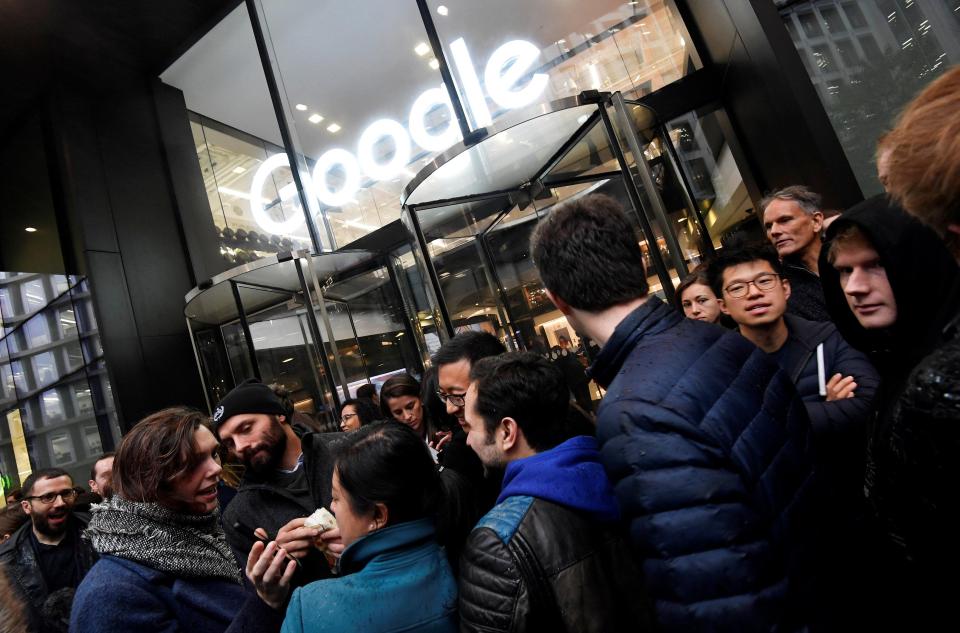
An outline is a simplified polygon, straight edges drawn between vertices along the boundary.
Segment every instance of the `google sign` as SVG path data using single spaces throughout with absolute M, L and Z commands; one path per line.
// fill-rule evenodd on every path
M 329 207 L 341 206 L 352 200 L 360 186 L 362 174 L 376 181 L 391 179 L 400 173 L 410 161 L 412 142 L 430 152 L 439 152 L 451 146 L 462 138 L 453 113 L 449 95 L 444 87 L 427 89 L 411 105 L 407 128 L 393 119 L 380 119 L 370 124 L 359 137 L 356 155 L 345 149 L 335 147 L 321 155 L 305 185 L 308 194 Z M 464 40 L 460 38 L 450 43 L 450 51 L 474 124 L 482 128 L 493 123 L 486 96 L 504 109 L 515 109 L 532 103 L 541 95 L 548 83 L 548 75 L 535 72 L 523 86 L 517 85 L 539 58 L 540 50 L 532 43 L 522 40 L 508 41 L 493 52 L 484 69 L 483 88 Z M 289 234 L 304 221 L 300 213 L 282 222 L 268 216 L 263 204 L 262 190 L 271 172 L 279 167 L 289 167 L 287 154 L 277 154 L 268 158 L 254 174 L 250 192 L 250 203 L 253 216 L 259 226 L 270 233 Z M 449 114 L 447 126 L 441 132 L 431 132 L 426 125 L 426 116 L 437 107 L 446 107 Z M 394 154 L 385 162 L 380 162 L 375 154 L 377 145 L 387 137 L 394 145 Z M 344 177 L 335 189 L 327 183 L 327 174 L 338 166 Z M 291 184 L 280 190 L 280 198 L 284 202 L 296 196 L 295 186 Z

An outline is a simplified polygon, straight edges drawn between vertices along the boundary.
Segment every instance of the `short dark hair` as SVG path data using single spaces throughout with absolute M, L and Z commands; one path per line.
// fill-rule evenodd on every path
M 682 299 L 682 295 L 685 290 L 691 286 L 699 284 L 711 287 L 707 271 L 707 264 L 701 264 L 695 268 L 680 282 L 675 291 L 675 302 L 678 309 L 683 310 Z
M 142 502 L 158 502 L 169 489 L 171 481 L 192 469 L 195 465 L 194 444 L 194 435 L 201 425 L 209 427 L 209 418 L 199 411 L 183 407 L 172 407 L 153 413 L 137 423 L 122 439 L 115 456 L 113 485 L 116 494 L 129 501 Z
M 421 397 L 421 387 L 419 382 L 413 377 L 406 373 L 390 377 L 383 385 L 380 392 L 380 406 L 381 412 L 388 420 L 392 420 L 393 416 L 387 402 L 391 398 L 396 398 L 406 396 Z
M 342 418 L 343 409 L 349 405 L 355 408 L 361 427 L 381 420 L 381 414 L 374 403 L 368 398 L 356 398 L 346 400 L 342 403 L 340 413 Z
M 738 265 L 758 261 L 764 261 L 770 264 L 772 271 L 778 275 L 783 276 L 783 268 L 777 253 L 772 247 L 764 245 L 754 245 L 732 250 L 722 249 L 708 267 L 709 284 L 718 298 L 723 298 L 723 274 L 726 269 Z
M 70 478 L 73 485 L 73 478 L 66 470 L 54 467 L 50 467 L 37 470 L 31 473 L 22 484 L 21 491 L 21 499 L 31 496 L 34 487 L 37 482 L 42 479 L 51 479 L 66 476 Z
M 371 513 L 376 503 L 383 503 L 388 508 L 388 525 L 425 518 L 435 513 L 441 500 L 439 473 L 426 445 L 412 429 L 396 421 L 389 421 L 363 427 L 348 435 L 338 446 L 335 467 L 340 484 L 353 511 L 361 516 Z
M 96 467 L 99 462 L 112 457 L 115 457 L 116 453 L 113 451 L 105 452 L 98 457 L 96 459 L 91 466 L 90 476 L 90 480 L 95 480 L 96 476 Z
M 591 194 L 559 205 L 539 224 L 532 234 L 530 251 L 544 285 L 552 292 L 572 307 L 592 312 L 598 312 L 646 295 L 649 289 L 643 262 L 643 256 L 635 231 L 619 203 L 605 195 Z
M 810 188 L 803 185 L 791 185 L 769 193 L 762 199 L 759 206 L 761 219 L 767 207 L 776 200 L 782 200 L 795 202 L 808 216 L 823 211 L 822 197 Z
M 358 398 L 372 398 L 377 395 L 377 391 L 375 385 L 368 383 L 363 385 L 362 385 L 357 389 L 356 394 Z
M 0 511 L 0 537 L 13 533 L 29 520 L 29 516 L 24 511 L 21 504 L 7 506 L 7 507 Z
M 459 333 L 441 346 L 439 350 L 432 356 L 432 364 L 438 368 L 444 365 L 454 364 L 463 360 L 468 360 L 472 366 L 480 359 L 505 353 L 506 349 L 502 343 L 494 336 L 488 332 L 471 330 Z
M 567 421 L 570 407 L 570 393 L 563 373 L 558 367 L 533 352 L 512 352 L 478 361 L 471 369 L 471 381 L 476 383 L 476 411 L 483 418 L 486 434 L 489 438 L 504 417 L 511 417 L 516 421 L 530 447 L 539 452 L 552 448 L 570 438 Z

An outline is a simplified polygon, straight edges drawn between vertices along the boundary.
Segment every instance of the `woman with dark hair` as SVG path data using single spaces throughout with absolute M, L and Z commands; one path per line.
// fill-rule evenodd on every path
M 710 285 L 705 266 L 701 265 L 697 267 L 681 281 L 676 290 L 675 294 L 677 306 L 687 318 L 712 323 L 720 321 L 722 315 L 717 297 Z
M 390 377 L 383 385 L 380 392 L 380 404 L 382 412 L 387 419 L 395 420 L 408 426 L 427 443 L 431 438 L 431 432 L 424 414 L 420 383 L 408 373 Z
M 340 414 L 340 429 L 345 432 L 358 430 L 361 426 L 365 426 L 382 420 L 380 412 L 370 399 L 366 398 L 357 398 L 344 401 L 341 407 Z
M 282 619 L 282 598 L 286 596 L 295 566 L 274 543 L 254 545 L 247 562 L 247 577 L 257 588 L 262 598 L 244 588 L 243 577 L 219 523 L 217 486 L 221 470 L 217 440 L 207 426 L 208 418 L 200 412 L 184 408 L 170 408 L 152 414 L 134 426 L 122 439 L 114 460 L 114 497 L 97 507 L 85 533 L 101 557 L 78 587 L 72 610 L 70 631 L 74 633 L 105 633 L 114 631 L 215 633 L 266 632 L 279 630 Z
M 443 550 L 436 542 L 434 516 L 441 497 L 439 476 L 425 444 L 408 426 L 388 422 L 368 426 L 348 435 L 339 449 L 333 472 L 331 508 L 336 517 L 345 549 L 339 561 L 340 577 L 317 581 L 293 592 L 283 626 L 283 633 L 314 633 L 357 630 L 368 632 L 389 631 L 453 632 L 457 630 L 457 589 L 452 572 Z

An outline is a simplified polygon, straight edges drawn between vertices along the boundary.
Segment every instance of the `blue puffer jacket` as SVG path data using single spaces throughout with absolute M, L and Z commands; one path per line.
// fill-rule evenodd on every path
M 399 631 L 415 631 L 427 633 L 454 633 L 457 629 L 457 587 L 445 554 L 435 539 L 435 532 L 432 520 L 422 519 L 392 526 L 372 533 L 356 541 L 345 550 L 340 561 L 341 577 L 317 581 L 294 591 L 282 629 L 283 633 L 311 633 L 353 631 L 372 633 Z
M 603 461 L 612 482 L 662 628 L 668 631 L 768 631 L 795 628 L 806 605 L 809 577 L 802 565 L 806 555 L 805 531 L 815 495 L 809 420 L 789 378 L 767 356 L 739 335 L 717 326 L 686 319 L 653 296 L 621 322 L 597 358 L 590 372 L 607 391 L 598 412 L 598 433 Z

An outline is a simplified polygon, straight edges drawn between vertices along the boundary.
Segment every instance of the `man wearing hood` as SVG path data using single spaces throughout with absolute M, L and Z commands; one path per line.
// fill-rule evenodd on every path
M 912 413 L 916 405 L 926 409 L 929 391 L 909 382 L 926 359 L 943 352 L 934 351 L 949 320 L 949 289 L 958 282 L 958 266 L 934 231 L 907 215 L 884 194 L 862 202 L 846 212 L 829 228 L 820 266 L 827 305 L 843 337 L 869 355 L 882 378 L 878 419 L 869 427 L 866 460 L 865 493 L 875 521 L 876 561 L 886 586 L 903 606 L 924 598 L 926 582 L 917 561 L 943 558 L 945 542 L 955 549 L 956 534 L 945 520 L 943 500 L 955 498 L 955 478 L 943 476 L 942 468 L 956 459 L 950 433 L 935 442 L 918 434 L 924 422 Z M 927 419 L 934 420 L 955 407 L 952 398 L 945 398 L 939 411 Z M 929 610 L 908 608 L 912 617 Z M 935 388 L 943 389 L 946 383 L 940 381 Z
M 629 551 L 614 529 L 619 516 L 616 500 L 600 460 L 596 440 L 588 436 L 570 436 L 567 421 L 570 409 L 569 391 L 561 371 L 534 353 L 510 353 L 477 361 L 472 368 L 466 398 L 464 423 L 468 443 L 489 470 L 505 469 L 502 489 L 495 507 L 483 517 L 470 534 L 461 559 L 460 598 L 461 631 L 650 631 L 650 613 Z

